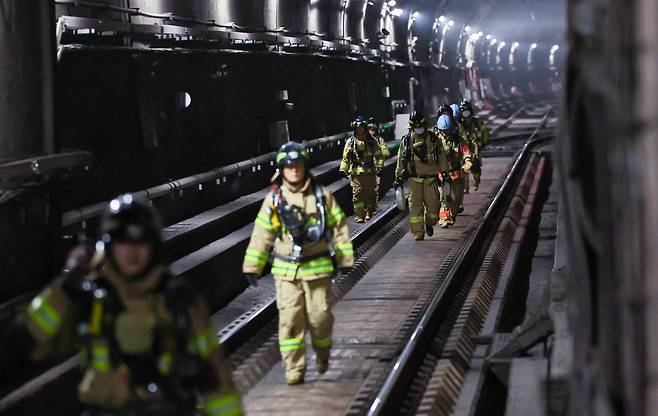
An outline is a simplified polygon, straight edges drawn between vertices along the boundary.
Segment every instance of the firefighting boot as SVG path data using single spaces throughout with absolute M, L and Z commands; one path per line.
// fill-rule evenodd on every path
M 299 373 L 289 373 L 291 374 L 286 374 L 286 381 L 288 385 L 296 385 L 304 383 L 304 375 Z
M 369 210 L 367 210 L 365 216 L 365 221 L 369 221 L 372 217 L 371 211 Z
M 364 218 L 358 217 L 356 217 L 355 220 L 356 223 L 363 223 L 365 222 Z
M 319 374 L 323 374 L 327 372 L 329 367 L 329 362 L 330 361 L 326 360 L 317 359 L 316 367 Z
M 414 240 L 416 241 L 420 241 L 424 240 L 424 235 L 422 234 L 414 234 Z
M 428 237 L 429 235 L 429 237 L 433 236 L 433 226 L 429 225 L 430 224 L 425 224 L 425 230 Z

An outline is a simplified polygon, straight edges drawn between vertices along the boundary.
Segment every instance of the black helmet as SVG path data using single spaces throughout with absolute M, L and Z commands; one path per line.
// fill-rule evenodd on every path
M 355 130 L 359 127 L 368 128 L 369 124 L 363 116 L 357 116 L 351 124 L 352 129 Z
M 276 163 L 278 168 L 288 165 L 296 161 L 302 161 L 306 165 L 309 159 L 308 153 L 304 147 L 299 143 L 291 141 L 283 145 L 278 152 L 276 158 Z
M 427 122 L 426 118 L 420 113 L 418 111 L 414 111 L 411 115 L 409 119 L 409 127 L 413 129 L 414 128 L 426 127 Z
M 460 107 L 463 117 L 468 118 L 468 117 L 472 117 L 474 114 L 473 108 L 471 102 L 467 100 L 462 100 L 461 104 L 460 102 Z
M 150 243 L 157 244 L 161 244 L 161 224 L 158 216 L 154 210 L 149 206 L 139 201 L 135 200 L 131 194 L 123 194 L 113 199 L 110 203 L 105 216 L 101 224 L 101 238 L 103 243 L 108 244 L 115 242 Z
M 101 238 L 95 247 L 98 251 L 103 252 L 105 257 L 110 263 L 114 262 L 112 250 L 106 250 L 114 243 L 125 243 L 150 244 L 152 248 L 150 263 L 136 276 L 123 276 L 132 280 L 138 280 L 146 276 L 156 265 L 161 263 L 165 257 L 161 234 L 161 223 L 157 212 L 149 206 L 137 200 L 130 194 L 123 194 L 113 199 L 110 204 L 101 224 L 100 231 Z
M 368 128 L 369 130 L 373 130 L 377 132 L 379 132 L 379 125 L 374 117 L 370 117 L 368 120 Z
M 453 115 L 453 111 L 449 104 L 444 104 L 440 106 L 437 111 L 437 116 L 445 115 L 449 115 L 452 119 Z

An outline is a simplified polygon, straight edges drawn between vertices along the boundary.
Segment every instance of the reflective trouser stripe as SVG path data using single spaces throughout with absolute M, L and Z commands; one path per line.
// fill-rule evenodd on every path
M 108 346 L 96 344 L 92 346 L 91 350 L 92 360 L 92 368 L 98 371 L 104 372 L 110 370 L 109 351 Z
M 424 222 L 423 221 L 423 217 L 422 215 L 420 216 L 410 216 L 410 223 L 415 224 Z
M 211 399 L 207 400 L 204 406 L 204 411 L 210 416 L 233 416 L 242 415 L 243 411 L 239 394 L 228 394 L 226 395 L 221 395 Z
M 305 348 L 305 340 L 302 338 L 293 338 L 289 339 L 279 340 L 279 348 L 281 352 L 289 351 L 293 351 L 300 350 Z
M 313 345 L 320 348 L 326 348 L 331 346 L 332 342 L 332 341 L 331 337 L 325 337 L 327 338 L 314 339 L 313 341 Z

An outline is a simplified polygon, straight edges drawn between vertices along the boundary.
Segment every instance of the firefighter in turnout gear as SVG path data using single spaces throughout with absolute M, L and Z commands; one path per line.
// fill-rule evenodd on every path
M 380 136 L 379 131 L 379 124 L 375 121 L 374 117 L 370 117 L 368 121 L 368 131 L 371 137 L 375 138 L 379 146 L 381 152 L 382 160 L 382 170 L 383 168 L 383 162 L 390 157 L 390 151 L 383 137 Z M 379 198 L 380 180 L 380 175 L 378 173 L 376 183 L 377 183 L 376 192 L 377 197 Z
M 480 151 L 488 144 L 489 138 L 489 131 L 486 125 L 477 118 L 474 114 L 473 107 L 469 101 L 463 100 L 460 106 L 462 113 L 462 126 L 466 134 L 468 143 L 471 151 L 473 166 L 471 170 L 473 178 L 473 187 L 474 191 L 478 190 L 481 178 L 481 171 L 482 165 Z M 464 194 L 469 192 L 469 181 L 468 173 L 464 173 Z
M 368 220 L 374 215 L 377 208 L 377 176 L 382 172 L 384 160 L 379 143 L 376 138 L 370 135 L 368 131 L 368 122 L 361 116 L 357 116 L 351 124 L 355 134 L 346 141 L 340 166 L 340 172 L 346 176 L 350 176 L 353 193 L 353 204 L 356 223 L 362 223 Z
M 453 112 L 453 118 L 455 138 L 452 140 L 455 150 L 455 158 L 451 161 L 453 173 L 458 169 L 459 177 L 455 182 L 455 186 L 459 188 L 453 193 L 454 201 L 454 219 L 458 213 L 463 211 L 464 183 L 464 172 L 468 173 L 472 167 L 472 156 L 468 142 L 468 137 L 461 123 L 462 116 L 459 104 L 452 104 L 451 108 Z M 447 142 L 445 135 L 442 135 L 443 141 Z M 464 170 L 462 166 L 466 167 Z
M 328 369 L 332 339 L 333 315 L 331 311 L 331 283 L 335 268 L 348 269 L 354 265 L 354 254 L 345 215 L 329 190 L 318 184 L 308 171 L 306 150 L 298 143 L 290 142 L 281 148 L 276 158 L 279 174 L 273 187 L 266 197 L 256 218 L 250 242 L 244 258 L 243 271 L 251 284 L 255 285 L 271 255 L 273 259 L 271 271 L 275 281 L 277 307 L 279 311 L 279 345 L 288 385 L 303 383 L 306 369 L 305 333 L 308 328 L 315 353 L 318 373 L 325 373 Z M 336 257 L 332 260 L 330 253 L 332 249 Z
M 83 376 L 78 388 L 78 397 L 85 410 L 83 414 L 104 416 L 117 415 L 197 415 L 200 408 L 205 415 L 243 415 L 240 397 L 232 382 L 229 367 L 221 355 L 216 333 L 210 323 L 204 299 L 181 277 L 175 278 L 170 275 L 164 260 L 159 221 L 154 211 L 127 194 L 112 200 L 101 226 L 101 236 L 90 264 L 91 249 L 76 248 L 71 253 L 64 273 L 32 300 L 20 321 L 9 330 L 15 347 L 34 360 L 53 354 L 69 353 L 79 348 Z
M 434 133 L 427 128 L 427 119 L 415 111 L 409 118 L 409 133 L 402 138 L 398 155 L 398 160 L 395 175 L 395 186 L 399 187 L 407 178 L 410 193 L 409 200 L 409 215 L 411 232 L 416 240 L 423 240 L 425 235 L 433 236 L 433 227 L 437 222 L 440 203 L 436 175 L 437 171 L 448 169 L 447 156 L 441 145 L 440 141 Z
M 442 149 L 446 153 L 448 162 L 437 173 L 441 201 L 441 205 L 439 213 L 439 223 L 442 228 L 446 228 L 450 225 L 454 224 L 457 214 L 463 210 L 463 186 L 461 180 L 461 173 L 462 169 L 467 171 L 471 168 L 470 154 L 464 149 L 465 145 L 461 143 L 458 131 L 452 123 L 452 119 L 446 115 L 441 115 L 437 121 L 436 130 L 440 140 Z

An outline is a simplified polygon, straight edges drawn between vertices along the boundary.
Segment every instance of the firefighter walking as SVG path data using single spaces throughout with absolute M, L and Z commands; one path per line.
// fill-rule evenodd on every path
M 390 151 L 383 137 L 380 136 L 380 128 L 374 117 L 370 117 L 368 121 L 368 131 L 371 137 L 375 139 L 379 147 L 381 153 L 382 163 L 382 170 L 383 168 L 383 162 L 390 157 Z M 380 196 L 379 191 L 380 189 L 381 175 L 377 174 L 376 183 L 377 184 L 375 193 L 379 199 Z
M 71 252 L 65 272 L 32 301 L 19 322 L 0 329 L 2 339 L 13 340 L 3 344 L 0 356 L 0 372 L 12 375 L 12 366 L 18 369 L 22 361 L 16 357 L 40 359 L 52 354 L 69 353 L 80 349 L 82 379 L 78 387 L 78 397 L 85 410 L 84 415 L 191 415 L 196 415 L 200 408 L 207 416 L 235 416 L 243 413 L 239 395 L 232 382 L 229 368 L 220 353 L 219 344 L 210 322 L 204 300 L 183 278 L 170 276 L 165 263 L 159 221 L 151 208 L 127 194 L 112 200 L 101 226 L 101 237 L 90 265 L 91 250 L 78 247 Z
M 458 214 L 463 211 L 463 185 L 461 181 L 461 170 L 469 171 L 471 166 L 470 155 L 460 140 L 458 131 L 453 124 L 452 120 L 449 116 L 444 114 L 439 117 L 437 121 L 436 130 L 446 159 L 446 163 L 442 164 L 437 172 L 437 176 L 439 181 L 439 187 L 441 204 L 439 214 L 439 223 L 442 228 L 446 228 L 454 223 Z
M 383 168 L 383 157 L 379 142 L 368 131 L 368 122 L 361 116 L 357 116 L 351 124 L 355 134 L 346 141 L 339 170 L 342 174 L 351 178 L 351 184 L 353 192 L 353 203 L 355 222 L 362 223 L 374 216 L 377 208 L 377 178 Z
M 447 169 L 447 162 L 445 153 L 442 149 L 440 141 L 434 133 L 427 128 L 427 119 L 416 111 L 409 117 L 409 133 L 402 138 L 399 150 L 394 185 L 399 188 L 407 179 L 410 192 L 409 199 L 409 214 L 410 228 L 415 240 L 423 240 L 425 235 L 433 236 L 433 227 L 437 222 L 440 203 L 437 185 L 436 173 L 442 168 Z
M 354 254 L 345 215 L 329 190 L 317 183 L 308 170 L 308 153 L 299 143 L 289 142 L 280 149 L 276 158 L 278 169 L 274 179 L 273 189 L 268 193 L 256 218 L 253 230 L 243 263 L 243 271 L 251 284 L 255 285 L 270 257 L 273 257 L 271 271 L 275 281 L 277 306 L 279 313 L 279 344 L 287 383 L 291 385 L 303 383 L 306 370 L 306 348 L 305 333 L 308 328 L 316 358 L 317 371 L 322 374 L 328 370 L 332 339 L 333 315 L 331 309 L 331 282 L 336 264 L 339 269 L 348 269 L 354 265 Z M 332 248 L 335 254 L 333 262 L 330 253 Z
M 462 125 L 468 138 L 468 143 L 471 150 L 473 166 L 471 172 L 473 179 L 473 187 L 474 191 L 478 190 L 481 180 L 482 164 L 480 152 L 488 143 L 489 139 L 489 131 L 486 125 L 479 118 L 475 117 L 472 105 L 469 101 L 463 100 L 460 106 L 462 114 Z M 469 193 L 469 176 L 467 171 L 464 175 L 464 193 Z

